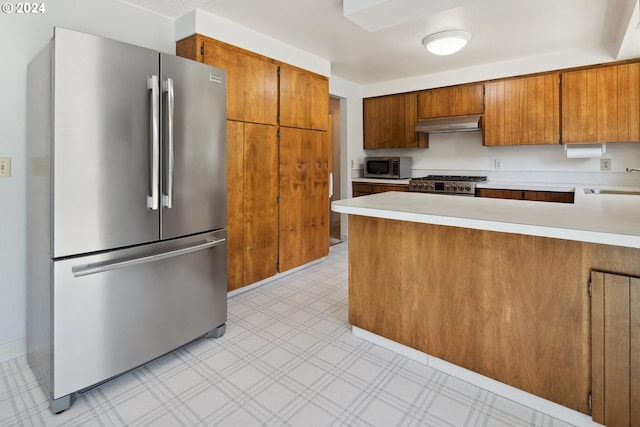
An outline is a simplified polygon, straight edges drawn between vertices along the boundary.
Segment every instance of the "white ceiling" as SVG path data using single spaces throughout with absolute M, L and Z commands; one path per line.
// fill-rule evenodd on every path
M 175 19 L 197 7 L 330 61 L 332 74 L 360 84 L 368 84 L 541 55 L 566 52 L 605 52 L 611 61 L 640 57 L 640 8 L 637 0 L 269 0 L 121 0 Z M 466 30 L 473 34 L 471 41 L 460 53 L 447 57 L 429 55 L 420 43 L 427 34 L 450 29 Z M 349 13 L 343 15 L 343 1 Z

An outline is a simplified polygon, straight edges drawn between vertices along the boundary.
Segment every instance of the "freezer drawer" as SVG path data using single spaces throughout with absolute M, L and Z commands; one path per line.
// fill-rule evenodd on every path
M 57 399 L 103 381 L 147 362 L 195 339 L 224 324 L 227 318 L 226 283 L 226 231 L 220 231 L 110 253 L 53 262 L 52 342 L 53 346 L 52 398 Z

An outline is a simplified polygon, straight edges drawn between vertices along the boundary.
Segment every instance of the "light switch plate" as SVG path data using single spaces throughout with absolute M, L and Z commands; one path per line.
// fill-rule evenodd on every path
M 6 157 L 2 157 L 1 159 L 0 157 L 0 177 L 10 177 L 11 175 L 11 158 Z
M 604 159 L 600 159 L 600 170 L 603 171 L 611 171 L 611 159 L 607 158 L 602 158 Z

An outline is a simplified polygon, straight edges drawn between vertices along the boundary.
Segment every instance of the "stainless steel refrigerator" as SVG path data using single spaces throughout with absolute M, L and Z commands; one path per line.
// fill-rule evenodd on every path
M 149 49 L 56 27 L 53 39 L 28 66 L 28 215 L 27 334 L 28 360 L 50 398 L 50 408 L 55 414 L 69 408 L 76 394 L 200 338 L 223 335 L 227 318 L 226 281 L 226 76 L 223 70 Z

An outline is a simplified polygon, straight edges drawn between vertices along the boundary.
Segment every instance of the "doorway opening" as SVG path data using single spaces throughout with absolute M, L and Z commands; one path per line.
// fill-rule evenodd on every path
M 332 185 L 332 196 L 330 201 L 340 200 L 341 188 L 340 189 L 341 174 L 340 167 L 341 161 L 340 154 L 341 150 L 340 125 L 340 99 L 332 97 L 330 97 L 329 102 L 330 123 L 331 127 L 331 144 L 332 156 L 331 154 L 332 164 L 331 169 L 333 174 Z M 330 210 L 330 234 L 329 238 L 330 246 L 341 242 L 341 215 Z

